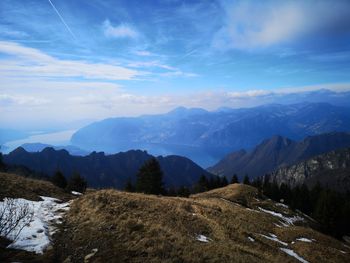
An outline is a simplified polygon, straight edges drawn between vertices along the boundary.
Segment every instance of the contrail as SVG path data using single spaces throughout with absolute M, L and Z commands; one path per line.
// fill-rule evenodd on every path
M 52 0 L 48 0 L 48 1 L 52 7 L 59 17 L 62 22 L 65 26 L 66 28 L 75 40 L 77 40 L 76 36 L 74 34 L 63 18 L 59 12 L 56 8 L 51 1 Z

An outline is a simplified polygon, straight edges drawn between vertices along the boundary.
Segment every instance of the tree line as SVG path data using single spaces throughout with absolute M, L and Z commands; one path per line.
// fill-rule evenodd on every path
M 239 182 L 237 175 L 234 175 L 229 183 L 228 179 L 226 177 L 216 176 L 209 176 L 201 175 L 198 180 L 193 186 L 189 187 L 188 186 L 172 187 L 165 188 L 163 181 L 163 173 L 161 169 L 160 165 L 156 158 L 152 158 L 144 163 L 139 170 L 136 176 L 136 181 L 137 182 L 133 183 L 130 177 L 125 186 L 124 190 L 130 192 L 138 192 L 147 194 L 151 194 L 171 196 L 178 196 L 187 197 L 191 194 L 199 193 L 226 186 L 230 183 L 240 183 Z M 249 178 L 246 174 L 243 181 L 244 183 L 249 184 Z
M 87 182 L 78 172 L 74 172 L 71 177 L 68 178 L 70 179 L 66 179 L 66 178 L 60 170 L 57 170 L 54 174 L 50 179 L 51 182 L 56 186 L 65 190 L 69 192 L 74 191 L 81 193 L 85 193 L 87 186 Z

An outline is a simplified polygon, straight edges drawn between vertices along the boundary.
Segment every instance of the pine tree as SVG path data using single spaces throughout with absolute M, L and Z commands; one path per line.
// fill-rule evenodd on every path
M 124 191 L 130 192 L 134 192 L 135 190 L 135 188 L 133 184 L 132 183 L 131 179 L 129 178 L 127 181 L 124 189 L 126 190 Z
M 197 183 L 194 188 L 194 192 L 197 193 L 204 192 L 209 190 L 209 183 L 207 177 L 205 175 L 201 175 Z
M 231 183 L 230 181 L 231 184 L 239 183 L 239 181 L 237 175 L 238 174 L 234 174 L 231 179 Z
M 3 155 L 0 151 L 0 171 L 4 171 L 6 167 L 4 162 L 3 161 Z
M 179 188 L 177 192 L 177 196 L 185 197 L 189 197 L 189 196 L 191 193 L 189 189 L 187 187 L 183 186 Z
M 152 158 L 143 165 L 139 170 L 138 175 L 137 173 L 136 191 L 148 194 L 161 194 L 164 192 L 162 179 L 163 177 L 163 173 L 160 167 L 160 165 L 156 158 Z
M 57 170 L 53 176 L 51 178 L 51 182 L 58 187 L 63 188 L 61 189 L 65 189 L 67 186 L 67 181 L 65 177 L 61 171 L 59 170 Z
M 67 189 L 70 191 L 76 191 L 82 193 L 84 193 L 87 187 L 87 183 L 85 179 L 81 176 L 79 175 L 81 174 L 77 173 L 78 172 L 74 173 L 68 181 L 67 185 Z
M 290 187 L 286 184 L 282 183 L 280 186 L 279 193 L 280 191 L 280 198 L 282 198 L 286 204 L 290 204 L 292 196 L 292 193 Z
M 221 187 L 224 187 L 228 185 L 229 184 L 227 179 L 224 175 L 221 179 Z
M 250 180 L 248 175 L 246 173 L 245 177 L 244 175 L 243 184 L 250 185 Z

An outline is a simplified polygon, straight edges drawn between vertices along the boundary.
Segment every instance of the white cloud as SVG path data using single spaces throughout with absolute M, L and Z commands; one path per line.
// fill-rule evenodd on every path
M 29 34 L 23 31 L 20 31 L 12 29 L 10 27 L 2 25 L 0 25 L 0 35 L 2 35 L 6 37 L 23 38 L 30 36 L 28 35 Z
M 117 116 L 133 116 L 166 112 L 180 105 L 188 107 L 199 107 L 211 110 L 226 106 L 235 108 L 256 106 L 268 103 L 285 103 L 289 96 L 300 98 L 308 98 L 305 92 L 327 89 L 334 91 L 341 96 L 343 91 L 350 91 L 350 83 L 336 84 L 329 84 L 313 86 L 277 89 L 278 90 L 251 90 L 238 92 L 228 91 L 189 92 L 180 94 L 143 95 L 132 93 L 110 83 L 89 83 L 61 82 L 63 83 L 45 81 L 21 84 L 20 79 L 16 85 L 4 89 L 0 96 L 1 113 L 0 118 L 0 124 L 15 127 L 23 125 L 34 127 L 39 124 L 46 126 L 53 122 L 57 123 L 74 122 L 86 119 L 102 119 Z M 299 99 L 291 101 L 286 103 L 295 103 Z M 43 85 L 48 88 L 42 89 Z
M 2 77 L 11 77 L 15 78 L 22 77 L 46 77 L 55 78 L 78 77 L 89 79 L 116 80 L 130 80 L 147 73 L 108 63 L 93 63 L 81 60 L 65 60 L 56 58 L 36 49 L 23 46 L 19 44 L 11 42 L 0 41 L 0 52 L 10 57 L 0 59 L 0 73 Z
M 140 51 L 135 51 L 134 53 L 139 56 L 147 56 L 145 57 L 150 56 L 154 56 L 154 54 L 148 51 L 144 50 L 138 50 Z
M 274 45 L 283 44 L 316 34 L 321 35 L 334 34 L 340 30 L 350 32 L 350 26 L 346 24 L 350 23 L 350 3 L 346 1 L 269 1 L 259 2 L 246 0 L 224 5 L 225 13 L 225 21 L 224 25 L 216 34 L 213 40 L 213 46 L 220 49 L 228 49 L 232 48 L 239 49 L 265 48 Z
M 0 94 L 0 104 L 2 107 L 6 107 L 16 105 L 23 105 L 32 107 L 35 106 L 41 106 L 50 103 L 50 100 L 45 99 L 43 98 L 31 96 L 15 95 L 4 94 Z
M 105 20 L 103 24 L 103 29 L 105 36 L 113 38 L 134 38 L 132 39 L 138 38 L 140 34 L 130 25 L 129 24 L 125 24 L 123 23 L 117 26 L 113 26 L 109 20 Z

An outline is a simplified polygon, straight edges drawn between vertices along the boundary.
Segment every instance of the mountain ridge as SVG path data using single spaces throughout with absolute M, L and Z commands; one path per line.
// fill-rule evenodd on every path
M 109 152 L 125 151 L 131 149 L 143 149 L 155 155 L 168 155 L 173 154 L 185 156 L 205 167 L 212 165 L 230 152 L 241 149 L 251 149 L 265 139 L 277 134 L 295 140 L 300 140 L 307 136 L 336 131 L 350 131 L 350 108 L 334 106 L 327 103 L 300 103 L 288 105 L 273 104 L 250 108 L 245 108 L 211 112 L 200 109 L 188 109 L 180 108 L 165 114 L 123 118 L 111 118 L 93 123 L 78 130 L 71 138 L 71 144 L 89 150 L 95 150 Z
M 79 172 L 82 176 L 86 178 L 90 186 L 97 187 L 114 187 L 122 189 L 129 179 L 135 182 L 138 170 L 146 161 L 154 157 L 145 151 L 137 150 L 131 150 L 127 152 L 122 152 L 110 155 L 106 155 L 102 152 L 93 152 L 86 156 L 76 156 L 70 155 L 66 149 L 56 150 L 52 147 L 48 147 L 39 152 L 29 153 L 24 148 L 20 147 L 10 153 L 4 156 L 4 162 L 11 165 L 23 165 L 37 172 L 49 175 L 53 175 L 55 171 L 60 170 L 68 177 L 75 172 Z M 160 156 L 156 157 L 160 163 L 162 169 L 164 173 L 164 181 L 166 186 L 172 186 L 176 187 L 183 186 L 192 186 L 199 178 L 202 174 L 210 177 L 211 174 L 187 158 L 173 155 L 164 157 Z
M 210 172 L 219 175 L 229 177 L 236 173 L 241 178 L 246 174 L 252 177 L 262 176 L 273 171 L 279 167 L 295 164 L 300 161 L 305 160 L 314 156 L 344 147 L 350 147 L 350 133 L 342 132 L 334 132 L 313 136 L 309 136 L 300 141 L 294 141 L 281 136 L 274 136 L 263 141 L 252 150 L 248 152 L 243 150 L 229 154 L 215 165 L 206 169 Z

